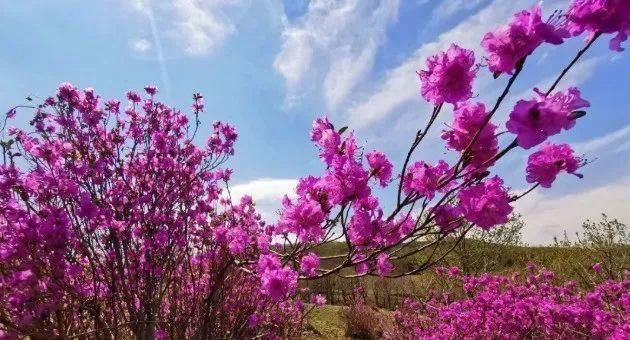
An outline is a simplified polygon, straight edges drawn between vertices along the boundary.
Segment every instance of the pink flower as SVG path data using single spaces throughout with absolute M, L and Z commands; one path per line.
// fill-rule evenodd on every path
M 565 30 L 543 22 L 541 18 L 541 7 L 535 4 L 530 11 L 524 10 L 515 14 L 509 24 L 501 27 L 494 31 L 486 33 L 481 43 L 482 47 L 488 52 L 487 60 L 490 71 L 496 74 L 505 73 L 512 74 L 517 63 L 533 52 L 536 48 L 544 42 L 555 44 L 560 44 L 569 35 Z
M 253 314 L 249 316 L 248 319 L 247 323 L 248 327 L 254 329 L 258 324 L 260 320 L 260 318 L 258 315 L 254 314 Z
M 312 296 L 311 294 L 310 301 L 311 303 L 316 306 L 322 306 L 326 303 L 326 299 L 323 295 L 319 294 L 313 294 Z
M 540 150 L 530 155 L 528 159 L 526 172 L 527 172 L 526 178 L 528 183 L 539 183 L 542 187 L 549 188 L 560 172 L 563 171 L 574 174 L 577 169 L 581 166 L 581 160 L 575 156 L 573 151 L 568 144 L 558 144 L 547 143 Z
M 11 119 L 15 117 L 16 113 L 16 109 L 14 108 L 10 109 L 7 113 L 6 111 L 6 117 L 7 119 Z
M 403 180 L 403 192 L 408 195 L 412 192 L 416 192 L 429 199 L 433 198 L 442 180 L 446 178 L 451 170 L 451 168 L 445 161 L 441 160 L 434 166 L 431 166 L 422 161 L 419 161 L 409 166 Z
M 366 258 L 366 256 L 365 255 L 361 253 L 357 253 L 353 258 L 353 263 L 357 265 L 355 265 L 355 270 L 359 275 L 366 274 L 369 270 L 369 265 L 367 261 L 363 262 Z
M 379 207 L 378 199 L 372 196 L 369 196 L 356 201 L 353 205 L 355 212 L 350 221 L 350 226 L 348 232 L 348 236 L 352 243 L 361 248 L 364 248 L 377 245 L 382 239 L 381 234 L 383 230 L 382 212 Z
M 558 92 L 551 96 L 546 96 L 536 89 L 534 89 L 538 96 L 531 100 L 521 100 L 517 102 L 506 124 L 508 131 L 517 135 L 518 145 L 526 149 L 530 148 L 543 142 L 550 136 L 560 133 L 562 129 L 568 130 L 575 125 L 575 119 L 573 116 L 573 111 L 590 105 L 587 101 L 581 98 L 579 90 L 574 87 L 570 87 L 566 94 Z
M 156 94 L 158 90 L 157 91 L 157 87 L 152 85 L 147 85 L 149 86 L 144 87 L 145 92 L 149 95 L 152 96 Z
M 593 271 L 597 272 L 595 273 L 600 273 L 602 270 L 602 264 L 600 263 L 594 263 L 592 266 Z
M 451 266 L 453 267 L 449 268 L 449 272 L 448 273 L 450 277 L 454 277 L 458 275 L 459 273 L 459 268 L 456 266 Z
M 257 271 L 260 275 L 266 271 L 280 269 L 281 265 L 279 258 L 274 254 L 266 254 L 261 256 L 260 256 L 257 263 Z
M 574 0 L 571 4 L 567 12 L 567 16 L 568 22 L 567 26 L 573 35 L 577 35 L 587 31 L 593 34 L 598 32 L 605 33 L 618 33 L 610 42 L 609 48 L 616 51 L 624 51 L 620 44 L 627 39 L 630 32 L 630 2 L 626 0 Z
M 394 267 L 390 260 L 389 255 L 385 253 L 381 253 L 377 258 L 376 265 L 376 270 L 379 276 L 383 277 L 389 274 L 393 271 Z
M 77 88 L 72 85 L 73 84 L 67 83 L 61 83 L 58 88 L 57 95 L 59 99 L 68 103 L 74 106 L 78 105 L 80 100 L 80 94 Z
M 163 340 L 168 338 L 168 335 L 166 331 L 161 329 L 157 329 L 155 333 L 155 339 L 158 340 Z
M 305 275 L 310 277 L 315 276 L 317 275 L 316 270 L 319 267 L 320 263 L 320 259 L 317 255 L 313 253 L 308 254 L 302 258 L 300 265 L 300 269 Z
M 393 166 L 382 152 L 374 150 L 366 155 L 367 160 L 369 165 L 371 169 L 371 174 L 380 181 L 379 182 L 382 187 L 386 187 L 390 179 L 391 179 Z
M 456 229 L 461 225 L 461 219 L 460 221 L 461 214 L 460 210 L 456 207 L 448 204 L 442 204 L 436 208 L 435 213 L 435 222 L 439 227 L 441 232 L 446 234 L 451 232 Z
M 472 95 L 472 87 L 473 81 L 476 75 L 474 52 L 452 44 L 446 52 L 442 52 L 436 55 L 429 57 L 426 62 L 427 68 L 418 72 L 421 82 L 421 94 L 426 100 L 435 104 L 440 104 L 445 102 L 454 104 L 469 99 Z
M 141 97 L 135 92 L 133 91 L 128 91 L 126 94 L 127 97 L 129 101 L 130 101 L 133 103 L 138 103 L 141 101 Z
M 283 268 L 281 269 L 269 270 L 263 273 L 261 280 L 261 292 L 277 301 L 281 301 L 287 298 L 294 293 L 297 286 L 297 281 L 298 277 L 297 273 L 287 268 Z
M 203 101 L 203 97 L 202 94 L 197 92 L 193 96 L 193 100 L 192 109 L 196 112 L 203 112 L 205 107 L 205 105 Z
M 332 124 L 328 121 L 327 117 L 322 117 L 316 119 L 313 123 L 311 134 L 311 140 L 316 143 L 320 150 L 320 157 L 327 165 L 331 164 L 335 156 L 339 155 L 339 149 L 341 145 L 341 136 L 338 132 L 334 130 Z
M 471 142 L 473 138 L 483 126 L 476 139 L 474 144 L 468 149 L 469 161 L 474 167 L 482 167 L 478 170 L 484 170 L 495 163 L 488 160 L 496 155 L 498 148 L 498 142 L 495 134 L 496 126 L 490 121 L 483 125 L 488 116 L 484 104 L 476 102 L 477 103 L 465 103 L 457 106 L 455 110 L 455 117 L 452 125 L 452 129 L 443 133 L 441 138 L 447 141 L 448 148 L 461 152 L 464 152 Z
M 249 243 L 249 236 L 243 228 L 238 227 L 234 227 L 229 230 L 227 234 L 228 240 L 228 249 L 232 255 L 237 255 L 243 253 Z
M 503 186 L 503 180 L 496 176 L 480 183 L 469 187 L 462 188 L 458 194 L 459 202 L 458 207 L 469 221 L 476 224 L 483 229 L 487 230 L 498 224 L 505 224 L 508 220 L 508 215 L 514 210 L 510 205 L 510 198 L 508 192 Z
M 295 205 L 286 196 L 283 202 L 284 209 L 278 223 L 279 229 L 283 232 L 288 232 L 296 234 L 302 241 L 312 240 L 316 241 L 323 237 L 323 230 L 320 226 L 327 216 L 322 210 L 319 202 L 304 197 L 300 198 Z

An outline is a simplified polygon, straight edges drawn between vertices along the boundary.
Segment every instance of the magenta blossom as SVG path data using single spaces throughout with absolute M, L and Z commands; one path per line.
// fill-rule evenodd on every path
M 149 86 L 144 87 L 145 92 L 149 95 L 152 96 L 154 96 L 158 91 L 157 87 L 152 85 L 147 85 Z
M 625 41 L 630 33 L 630 1 L 624 0 L 574 0 L 571 4 L 567 12 L 568 28 L 573 35 L 578 35 L 585 31 L 590 32 L 591 36 L 596 33 L 617 33 L 615 37 L 609 42 L 610 49 L 617 51 L 624 51 L 620 44 Z
M 578 109 L 590 106 L 589 102 L 580 97 L 580 91 L 574 87 L 570 87 L 566 93 L 558 92 L 550 96 L 546 96 L 536 89 L 537 97 L 531 100 L 519 100 L 510 114 L 506 126 L 509 132 L 517 135 L 518 145 L 526 149 L 530 148 L 543 142 L 550 136 L 560 133 L 562 129 L 568 130 L 575 125 L 575 118 L 573 112 Z
M 390 260 L 389 255 L 385 253 L 381 253 L 377 258 L 376 265 L 376 270 L 379 276 L 385 276 L 389 274 L 393 271 L 394 267 Z
M 316 306 L 323 306 L 325 303 L 326 305 L 326 299 L 323 295 L 319 294 L 313 294 L 312 296 L 311 294 L 310 301 L 311 303 Z
M 16 110 L 17 109 L 14 108 L 10 109 L 10 110 L 6 112 L 6 117 L 7 119 L 11 119 L 15 117 L 16 113 Z
M 440 104 L 445 102 L 453 104 L 469 99 L 472 95 L 472 87 L 473 81 L 476 75 L 474 52 L 452 44 L 446 52 L 442 52 L 427 59 L 427 68 L 418 72 L 421 82 L 421 94 L 426 100 L 435 104 Z
M 316 269 L 319 267 L 320 263 L 320 259 L 317 255 L 313 253 L 308 254 L 302 258 L 300 265 L 300 269 L 305 275 L 310 277 L 315 276 L 316 276 Z
M 630 335 L 630 326 L 628 322 L 628 302 L 630 298 L 630 280 L 624 279 L 618 281 L 608 280 L 585 292 L 576 289 L 575 281 L 562 284 L 553 283 L 554 274 L 550 271 L 535 271 L 523 278 L 519 275 L 491 275 L 485 273 L 478 277 L 458 276 L 460 282 L 456 284 L 468 293 L 460 299 L 446 299 L 440 295 L 420 302 L 406 299 L 400 308 L 393 313 L 395 324 L 385 337 L 389 339 L 522 339 L 526 338 L 543 339 L 628 339 Z M 441 276 L 446 270 L 443 266 L 435 269 Z
M 299 199 L 295 205 L 287 196 L 283 201 L 284 209 L 278 223 L 279 230 L 297 235 L 302 241 L 311 240 L 319 240 L 323 235 L 323 230 L 321 227 L 322 222 L 325 220 L 326 214 L 322 211 L 320 203 L 304 197 Z
M 453 266 L 449 268 L 448 276 L 449 275 L 451 277 L 456 277 L 459 273 L 459 268 L 457 266 Z
M 386 187 L 392 175 L 392 171 L 393 167 L 385 155 L 381 152 L 374 150 L 366 155 L 367 160 L 369 165 L 371 169 L 371 173 L 379 182 L 382 187 Z
M 287 268 L 281 268 L 283 269 L 270 270 L 266 271 L 261 277 L 261 291 L 262 293 L 271 297 L 277 301 L 282 301 L 295 292 L 297 285 L 297 281 L 298 277 L 297 273 Z
M 462 188 L 458 195 L 459 201 L 458 207 L 469 221 L 476 224 L 483 229 L 488 230 L 494 226 L 506 223 L 509 215 L 513 209 L 510 205 L 510 198 L 508 192 L 503 186 L 503 180 L 496 176 L 480 183 L 466 188 Z
M 467 160 L 471 165 L 479 170 L 484 170 L 495 163 L 490 160 L 496 155 L 498 148 L 498 142 L 495 134 L 496 126 L 492 122 L 488 121 L 488 113 L 483 103 L 474 102 L 476 103 L 464 103 L 457 106 L 455 110 L 455 116 L 451 130 L 445 131 L 442 135 L 442 139 L 447 141 L 448 148 L 461 152 L 467 151 L 468 158 Z M 477 137 L 473 145 L 470 145 L 476 133 Z
M 460 216 L 461 218 L 461 211 L 456 207 L 448 204 L 444 204 L 439 206 L 435 209 L 435 222 L 439 227 L 441 232 L 445 234 L 452 232 L 460 226 L 462 222 Z
M 431 166 L 422 161 L 415 162 L 408 168 L 404 178 L 402 188 L 405 194 L 409 195 L 410 193 L 415 192 L 429 199 L 433 198 L 442 180 L 447 178 L 451 171 L 451 167 L 445 161 L 441 160 L 434 166 Z
M 530 155 L 528 159 L 526 172 L 527 176 L 526 178 L 528 183 L 539 183 L 542 187 L 549 188 L 558 174 L 562 171 L 573 174 L 580 166 L 582 162 L 579 158 L 575 156 L 573 151 L 568 144 L 556 144 L 548 143 L 541 147 L 540 150 Z
M 266 254 L 261 256 L 260 256 L 257 263 L 257 271 L 260 275 L 266 271 L 280 269 L 281 265 L 279 258 L 274 254 Z
M 509 24 L 501 27 L 494 31 L 486 33 L 481 43 L 482 47 L 488 52 L 487 60 L 490 71 L 496 74 L 503 73 L 512 74 L 517 64 L 536 49 L 540 45 L 544 42 L 555 44 L 561 44 L 564 38 L 568 37 L 568 32 L 551 24 L 543 22 L 541 18 L 541 7 L 535 4 L 530 11 L 524 10 L 515 14 Z

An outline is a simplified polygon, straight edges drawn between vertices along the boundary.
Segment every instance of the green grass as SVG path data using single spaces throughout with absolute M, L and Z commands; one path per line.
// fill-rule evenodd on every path
M 307 317 L 307 331 L 303 338 L 307 339 L 344 339 L 345 337 L 346 325 L 343 314 L 343 306 L 325 305 L 320 307 L 315 307 Z
M 484 272 L 499 274 L 526 271 L 527 263 L 530 261 L 555 273 L 555 281 L 560 282 L 575 280 L 582 288 L 589 288 L 595 282 L 606 278 L 596 274 L 591 270 L 592 263 L 599 262 L 620 268 L 627 268 L 630 257 L 630 246 L 622 245 L 606 253 L 574 246 L 509 246 L 492 244 L 474 240 L 467 240 L 465 247 L 447 255 L 441 263 L 444 267 L 457 266 L 469 275 L 479 275 Z M 392 279 L 385 279 L 373 276 L 351 279 L 345 279 L 332 275 L 325 278 L 302 283 L 313 293 L 323 294 L 331 305 L 315 308 L 308 317 L 306 339 L 346 339 L 346 322 L 342 305 L 347 304 L 346 297 L 350 295 L 354 286 L 360 284 L 365 290 L 367 304 L 378 307 L 388 316 L 387 310 L 393 310 L 406 297 L 423 299 L 433 294 L 432 290 L 438 288 L 448 290 L 454 298 L 459 294 L 463 294 L 456 279 L 436 275 L 434 269 L 430 268 L 415 275 Z M 426 253 L 419 253 L 396 262 L 397 272 L 409 270 L 424 262 Z M 314 251 L 321 256 L 343 254 L 347 246 L 343 243 L 330 243 Z M 324 267 L 332 268 L 338 264 L 338 260 L 328 260 L 323 263 Z M 353 268 L 345 268 L 343 274 L 353 273 Z M 450 248 L 448 243 L 444 247 Z

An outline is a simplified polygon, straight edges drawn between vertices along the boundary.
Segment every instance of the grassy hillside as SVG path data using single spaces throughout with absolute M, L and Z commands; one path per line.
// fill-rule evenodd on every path
M 605 267 L 616 268 L 620 271 L 630 265 L 630 246 L 626 245 L 614 246 L 604 250 L 572 246 L 551 246 L 539 247 L 498 245 L 474 240 L 466 240 L 463 245 L 445 257 L 442 266 L 459 266 L 467 274 L 476 275 L 485 272 L 495 273 L 524 272 L 529 260 L 556 273 L 555 280 L 562 282 L 569 280 L 575 280 L 585 288 L 593 284 L 594 280 L 601 280 L 611 273 L 604 272 L 598 277 L 594 277 L 591 267 L 594 262 L 605 262 Z M 438 286 L 447 290 L 454 285 L 448 282 L 448 278 L 436 275 L 432 268 L 416 275 L 393 279 L 384 279 L 373 276 L 369 276 L 357 279 L 343 279 L 334 275 L 321 279 L 304 282 L 311 292 L 322 294 L 326 297 L 329 304 L 314 310 L 307 320 L 308 339 L 337 339 L 345 337 L 346 322 L 343 310 L 355 285 L 360 284 L 365 289 L 365 298 L 369 305 L 388 310 L 394 309 L 406 296 L 423 299 L 432 294 Z M 315 251 L 321 256 L 325 256 L 344 253 L 345 243 L 330 243 Z M 405 271 L 424 261 L 423 254 L 411 256 L 396 263 L 397 270 Z M 340 262 L 331 260 L 323 263 L 327 267 L 332 267 Z M 353 270 L 349 268 L 344 271 L 349 274 Z M 386 312 L 380 312 L 386 318 Z

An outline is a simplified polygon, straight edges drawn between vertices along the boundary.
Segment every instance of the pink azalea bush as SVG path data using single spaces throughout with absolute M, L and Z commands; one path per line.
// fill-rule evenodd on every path
M 408 298 L 401 307 L 394 312 L 395 327 L 387 336 L 392 339 L 448 339 L 459 338 L 482 339 L 489 338 L 512 339 L 535 338 L 570 339 L 627 339 L 630 335 L 630 277 L 620 281 L 605 281 L 586 292 L 581 292 L 574 281 L 556 285 L 553 280 L 553 272 L 533 268 L 526 277 L 518 273 L 510 275 L 494 275 L 484 274 L 478 277 L 459 276 L 457 268 L 450 268 L 448 275 L 458 279 L 465 294 L 465 298 L 452 300 L 448 295 L 432 297 L 428 302 L 415 301 Z M 440 275 L 447 275 L 443 269 Z
M 233 171 L 220 167 L 233 152 L 237 134 L 232 126 L 217 121 L 212 126 L 213 131 L 204 147 L 197 147 L 191 141 L 198 127 L 190 124 L 187 115 L 156 100 L 156 87 L 147 87 L 144 95 L 128 91 L 126 104 L 111 100 L 103 101 L 92 89 L 80 90 L 64 82 L 55 94 L 36 108 L 32 132 L 14 128 L 9 129 L 10 142 L 3 145 L 5 163 L 0 168 L 0 338 L 16 338 L 19 334 L 37 338 L 53 338 L 74 335 L 123 337 L 132 332 L 137 338 L 169 337 L 174 338 L 264 335 L 277 336 L 301 318 L 301 306 L 285 297 L 296 289 L 297 275 L 287 268 L 261 275 L 262 280 L 248 273 L 243 265 L 269 251 L 269 235 L 249 196 L 234 202 L 222 192 Z M 203 111 L 202 95 L 195 94 L 193 112 L 196 117 Z
M 574 86 L 560 92 L 555 88 L 571 68 L 602 34 L 616 34 L 610 46 L 617 51 L 628 33 L 630 18 L 627 0 L 574 0 L 565 14 L 544 20 L 540 5 L 515 14 L 509 23 L 486 34 L 480 42 L 487 55 L 477 58 L 472 51 L 453 45 L 429 58 L 419 74 L 421 96 L 434 105 L 425 126 L 419 127 L 401 164 L 394 165 L 390 157 L 377 150 L 365 153 L 352 130 L 337 128 L 325 117 L 315 119 L 310 136 L 326 169 L 321 174 L 302 177 L 295 188 L 295 198 L 284 197 L 277 221 L 262 221 L 250 196 L 232 200 L 228 184 L 233 171 L 224 165 L 235 150 L 237 132 L 230 124 L 215 122 L 204 146 L 193 144 L 205 106 L 201 93 L 194 94 L 190 115 L 157 101 L 158 89 L 147 85 L 145 93 L 127 92 L 125 102 L 101 99 L 93 89 L 80 90 L 65 82 L 56 93 L 37 106 L 10 108 L 0 128 L 3 161 L 0 167 L 0 338 L 100 337 L 149 339 L 275 337 L 293 337 L 307 311 L 299 297 L 299 281 L 318 279 L 329 275 L 394 277 L 415 274 L 439 262 L 447 253 L 428 253 L 417 267 L 403 272 L 393 266 L 396 260 L 439 247 L 456 229 L 462 237 L 472 228 L 493 229 L 507 221 L 513 203 L 538 186 L 548 188 L 562 171 L 573 174 L 586 162 L 567 145 L 543 144 L 535 153 L 528 150 L 575 126 L 590 104 Z M 587 42 L 545 91 L 535 89 L 535 97 L 520 99 L 511 110 L 505 128 L 492 120 L 525 67 L 525 60 L 543 43 L 557 44 L 588 31 Z M 444 103 L 452 104 L 454 116 L 441 135 L 451 156 L 432 164 L 415 157 L 416 151 L 445 109 Z M 530 157 L 522 179 L 532 187 L 519 195 L 506 185 L 494 168 L 507 153 L 521 151 Z M 472 100 L 474 79 L 486 68 L 495 76 L 510 75 L 504 88 L 492 105 Z M 28 131 L 6 126 L 25 107 L 35 111 Z M 345 241 L 345 252 L 317 257 L 316 248 L 337 240 Z M 384 207 L 378 197 L 384 187 L 394 193 L 394 204 Z M 514 137 L 507 143 L 499 143 L 504 130 Z M 334 260 L 335 266 L 323 267 L 324 260 Z

